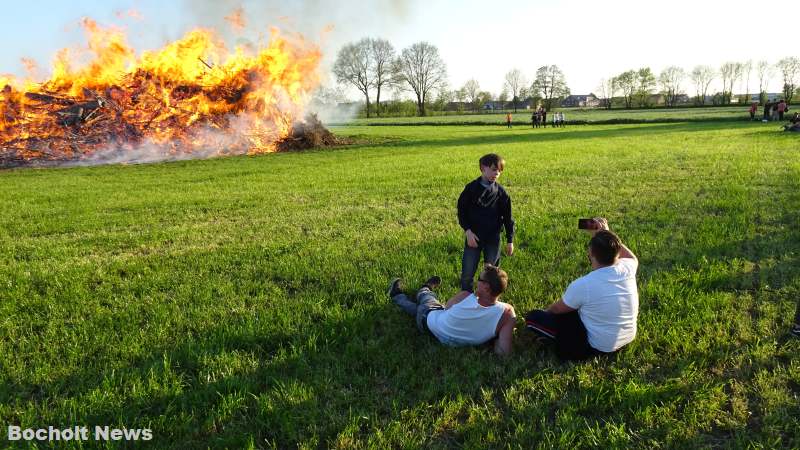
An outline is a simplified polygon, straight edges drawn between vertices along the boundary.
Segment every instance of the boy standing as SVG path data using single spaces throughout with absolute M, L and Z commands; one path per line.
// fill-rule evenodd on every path
M 510 257 L 513 253 L 514 222 L 511 209 L 511 199 L 504 189 L 497 181 L 504 168 L 504 161 L 498 154 L 487 154 L 480 158 L 479 165 L 481 176 L 466 185 L 458 200 L 457 206 L 459 223 L 465 234 L 465 245 L 462 259 L 461 290 L 472 292 L 474 278 L 482 252 L 485 263 L 498 266 L 500 258 L 500 233 L 501 227 L 505 229 L 506 239 L 506 252 Z

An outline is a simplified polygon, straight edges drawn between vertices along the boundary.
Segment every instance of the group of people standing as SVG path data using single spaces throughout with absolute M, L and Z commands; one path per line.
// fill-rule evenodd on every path
M 547 123 L 547 111 L 541 106 L 534 111 L 531 116 L 532 128 L 546 127 Z M 552 127 L 565 127 L 565 118 L 563 112 L 554 112 L 552 115 Z
M 541 106 L 534 110 L 531 116 L 531 123 L 533 128 L 546 127 L 547 123 L 547 111 Z M 565 120 L 565 116 L 563 112 L 554 112 L 552 115 L 552 127 L 565 127 L 566 123 Z M 507 128 L 512 128 L 512 114 L 507 112 L 506 117 Z
M 764 105 L 762 121 L 766 122 L 769 121 L 783 121 L 785 113 L 789 112 L 789 106 L 783 98 L 776 102 L 768 102 Z M 749 112 L 751 120 L 756 120 L 756 115 L 758 108 L 758 102 L 752 102 Z
M 505 355 L 511 353 L 516 319 L 514 307 L 499 300 L 508 286 L 508 274 L 500 267 L 501 231 L 505 231 L 506 240 L 505 253 L 510 256 L 514 253 L 515 222 L 512 215 L 510 195 L 497 181 L 505 166 L 505 161 L 498 154 L 488 154 L 479 159 L 480 176 L 466 185 L 457 202 L 458 222 L 464 232 L 464 246 L 460 284 L 461 291 L 442 305 L 433 292 L 441 283 L 441 277 L 432 276 L 411 296 L 407 295 L 402 280 L 397 277 L 390 282 L 388 296 L 406 313 L 414 317 L 418 330 L 449 346 L 470 346 L 493 342 L 496 354 Z M 525 325 L 543 341 L 553 343 L 559 357 L 566 360 L 578 360 L 614 353 L 634 340 L 637 331 L 638 297 L 636 278 L 638 259 L 609 228 L 607 220 L 603 218 L 587 219 L 584 229 L 592 235 L 586 248 L 592 271 L 572 282 L 559 299 L 544 310 L 534 310 L 526 315 Z M 474 285 L 474 278 L 482 255 L 485 264 Z

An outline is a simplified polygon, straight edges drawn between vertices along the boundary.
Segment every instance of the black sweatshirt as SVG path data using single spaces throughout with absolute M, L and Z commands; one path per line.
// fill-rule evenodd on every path
M 479 177 L 466 185 L 457 202 L 459 224 L 465 230 L 470 229 L 480 240 L 489 242 L 500 240 L 500 228 L 504 226 L 507 242 L 512 244 L 514 233 L 514 222 L 511 209 L 511 199 L 502 186 L 495 182 L 485 188 L 481 183 L 481 177 Z

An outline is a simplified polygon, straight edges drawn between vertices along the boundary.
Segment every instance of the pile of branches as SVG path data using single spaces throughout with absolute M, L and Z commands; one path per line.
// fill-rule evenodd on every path
M 306 116 L 304 121 L 300 122 L 296 122 L 293 126 L 290 134 L 278 142 L 277 147 L 277 151 L 296 151 L 316 148 L 350 144 L 350 140 L 343 138 L 337 137 L 326 128 L 318 118 L 316 114 L 311 113 Z
M 148 140 L 156 143 L 167 152 L 191 152 L 197 135 L 217 130 L 226 135 L 223 152 L 229 154 L 267 151 L 272 148 L 253 148 L 255 142 L 275 143 L 279 136 L 268 135 L 272 130 L 265 130 L 262 135 L 238 135 L 232 131 L 231 122 L 238 113 L 259 110 L 265 105 L 244 98 L 251 84 L 261 76 L 257 71 L 245 72 L 218 85 L 180 84 L 161 79 L 148 72 L 140 70 L 128 75 L 117 85 L 94 88 L 83 88 L 80 95 L 72 96 L 63 89 L 53 89 L 45 83 L 35 92 L 16 92 L 9 85 L 0 91 L 0 166 L 23 165 L 27 163 L 69 161 L 79 160 L 100 150 L 135 148 Z M 315 118 L 306 125 L 302 125 L 277 146 L 282 150 L 293 150 L 320 145 L 331 145 L 337 141 Z M 204 101 L 216 106 L 205 112 L 196 106 Z

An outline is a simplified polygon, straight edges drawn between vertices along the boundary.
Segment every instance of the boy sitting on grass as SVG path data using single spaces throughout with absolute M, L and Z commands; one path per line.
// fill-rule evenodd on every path
M 462 260 L 461 289 L 472 293 L 474 278 L 482 252 L 486 264 L 498 266 L 500 258 L 500 230 L 504 227 L 506 236 L 506 252 L 509 256 L 513 254 L 514 221 L 511 209 L 511 199 L 505 190 L 497 181 L 504 168 L 504 159 L 496 154 L 487 154 L 480 158 L 479 165 L 481 176 L 466 185 L 457 202 L 458 220 L 465 234 L 465 244 Z

